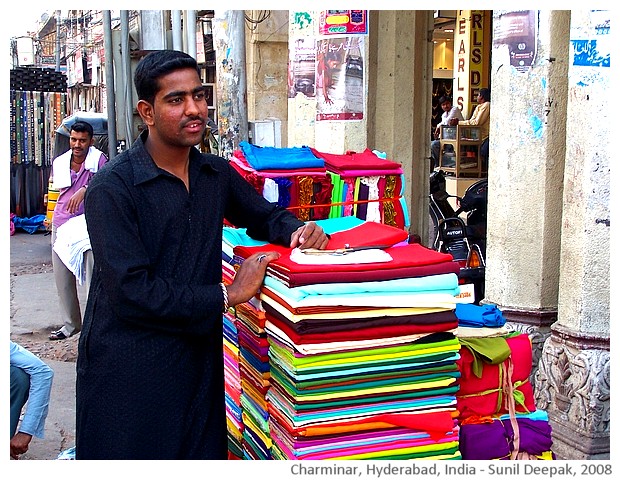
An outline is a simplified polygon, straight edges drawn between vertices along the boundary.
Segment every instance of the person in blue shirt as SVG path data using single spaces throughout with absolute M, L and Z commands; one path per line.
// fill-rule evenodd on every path
M 12 459 L 18 459 L 20 455 L 27 451 L 33 436 L 44 439 L 44 427 L 48 412 L 52 383 L 54 374 L 52 369 L 34 354 L 10 340 L 10 455 Z M 26 405 L 19 428 L 17 428 L 24 405 Z

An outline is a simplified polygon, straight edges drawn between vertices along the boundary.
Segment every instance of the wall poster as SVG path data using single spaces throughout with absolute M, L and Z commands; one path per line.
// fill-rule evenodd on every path
M 591 67 L 610 67 L 612 44 L 610 32 L 610 20 L 611 14 L 609 10 L 591 10 L 590 15 L 591 25 L 587 28 L 575 28 L 571 27 L 571 42 L 570 57 L 574 66 Z
M 319 35 L 339 35 L 364 34 L 368 34 L 367 10 L 329 10 L 320 12 L 319 21 Z
M 511 66 L 521 73 L 527 72 L 531 67 L 536 56 L 537 46 L 537 37 L 536 28 L 537 22 L 536 11 L 530 10 L 514 11 L 501 14 L 498 19 L 494 24 L 493 41 L 494 45 L 503 44 L 508 45 Z
M 315 97 L 316 46 L 314 38 L 305 38 L 294 38 L 289 40 L 288 88 L 288 98 L 294 98 L 299 92 L 307 97 Z
M 316 40 L 316 81 L 317 111 L 316 120 L 359 120 L 363 119 L 364 99 L 364 36 L 348 36 L 344 37 L 332 37 Z

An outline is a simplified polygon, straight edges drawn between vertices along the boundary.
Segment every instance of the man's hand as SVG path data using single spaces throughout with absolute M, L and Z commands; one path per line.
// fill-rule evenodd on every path
M 294 248 L 298 247 L 301 249 L 313 248 L 318 249 L 325 249 L 329 241 L 329 237 L 324 232 L 322 228 L 314 222 L 310 221 L 297 229 L 291 236 L 290 248 Z
M 228 298 L 229 305 L 233 306 L 247 301 L 257 294 L 263 282 L 269 262 L 280 258 L 280 253 L 273 251 L 266 251 L 266 252 L 254 254 L 245 259 L 236 273 L 232 284 L 227 286 Z M 329 241 L 329 237 L 324 233 L 323 229 L 314 222 L 308 222 L 296 230 L 291 236 L 291 240 L 290 247 L 325 249 Z
M 254 254 L 245 259 L 236 273 L 234 279 L 233 283 L 227 286 L 229 306 L 233 306 L 248 301 L 259 291 L 264 279 L 268 263 L 279 258 L 280 254 L 274 251 L 266 251 L 268 252 Z
M 75 192 L 69 200 L 66 207 L 67 211 L 72 214 L 76 212 L 83 201 L 86 193 L 86 188 L 82 187 Z
M 10 439 L 10 454 L 11 458 L 17 460 L 21 454 L 25 453 L 28 449 L 32 436 L 28 434 L 22 432 L 18 432 Z

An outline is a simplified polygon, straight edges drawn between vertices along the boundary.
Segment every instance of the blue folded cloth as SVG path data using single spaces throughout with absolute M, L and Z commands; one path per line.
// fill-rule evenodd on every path
M 324 168 L 324 160 L 316 157 L 308 146 L 284 148 L 268 147 L 264 147 L 253 145 L 245 141 L 241 141 L 239 145 L 241 150 L 250 166 L 256 170 L 283 169 L 292 170 L 306 168 Z
M 506 321 L 502 313 L 495 304 L 476 305 L 474 304 L 457 303 L 455 313 L 458 319 L 458 325 L 464 327 L 490 327 L 495 328 L 504 326 Z
M 31 234 L 35 233 L 38 229 L 45 229 L 44 222 L 46 215 L 41 214 L 30 217 L 24 217 L 12 216 L 11 220 L 16 228 L 20 228 Z

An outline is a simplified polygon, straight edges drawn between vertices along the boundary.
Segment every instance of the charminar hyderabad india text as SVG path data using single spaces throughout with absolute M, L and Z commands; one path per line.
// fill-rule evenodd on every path
M 443 465 L 435 464 L 427 466 L 422 466 L 414 464 L 405 466 L 388 464 L 380 466 L 370 463 L 364 467 L 336 465 L 314 466 L 301 463 L 293 463 L 289 469 L 292 475 L 314 476 L 333 475 L 357 477 L 363 475 L 379 478 L 394 477 L 405 475 L 475 475 L 479 473 L 486 473 L 492 475 L 541 475 L 550 478 L 566 475 L 575 476 L 578 471 L 582 475 L 590 475 L 594 473 L 590 471 L 591 467 L 602 467 L 611 471 L 611 465 L 594 465 L 586 463 L 579 465 L 571 465 L 567 463 L 550 466 L 542 466 L 517 463 L 509 465 L 498 465 L 490 464 L 483 467 L 462 463 L 457 465 L 449 464 Z

